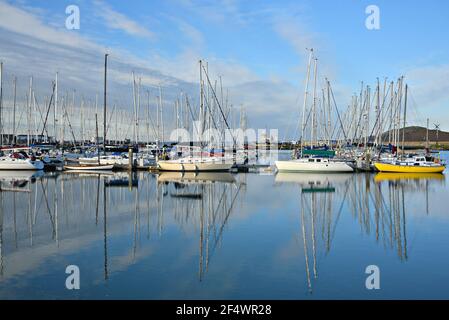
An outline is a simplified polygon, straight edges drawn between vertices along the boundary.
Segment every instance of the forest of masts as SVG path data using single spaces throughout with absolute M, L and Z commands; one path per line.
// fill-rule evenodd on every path
M 371 148 L 377 148 L 383 145 L 390 144 L 397 146 L 404 142 L 404 130 L 400 131 L 406 124 L 407 93 L 408 87 L 404 83 L 404 77 L 400 77 L 396 82 L 392 81 L 388 83 L 386 79 L 381 84 L 378 78 L 374 90 L 368 85 L 361 83 L 360 93 L 352 95 L 351 102 L 344 112 L 339 111 L 330 82 L 326 77 L 324 87 L 318 95 L 317 88 L 317 59 L 314 60 L 312 72 L 310 62 L 307 71 L 301 129 L 301 147 L 311 147 L 328 146 L 336 148 L 361 147 L 366 149 Z M 312 73 L 314 81 L 312 99 L 308 102 L 309 90 L 309 79 Z
M 13 75 L 8 82 L 11 87 L 6 98 L 3 62 L 0 67 L 0 132 L 2 145 L 30 145 L 38 143 L 55 143 L 59 144 L 63 141 L 65 145 L 80 146 L 89 145 L 96 142 L 96 117 L 100 123 L 97 124 L 100 129 L 106 127 L 106 134 L 100 130 L 98 140 L 105 136 L 108 144 L 140 144 L 169 143 L 170 132 L 175 129 L 186 129 L 193 137 L 193 131 L 202 132 L 209 128 L 214 128 L 222 132 L 228 127 L 240 127 L 247 124 L 245 110 L 242 106 L 237 111 L 229 101 L 229 89 L 224 90 L 221 75 L 216 81 L 209 78 L 207 62 L 200 65 L 199 101 L 192 102 L 192 98 L 187 93 L 180 91 L 172 102 L 165 100 L 162 86 L 150 87 L 142 87 L 142 77 L 132 72 L 132 101 L 125 102 L 120 105 L 116 100 L 108 105 L 105 117 L 103 109 L 103 99 L 97 94 L 93 97 L 87 97 L 74 89 L 68 90 L 58 87 L 58 72 L 49 87 L 49 92 L 37 93 L 35 86 L 35 79 L 32 75 L 27 82 L 26 89 L 20 92 L 17 77 Z M 102 119 L 106 119 L 106 126 Z

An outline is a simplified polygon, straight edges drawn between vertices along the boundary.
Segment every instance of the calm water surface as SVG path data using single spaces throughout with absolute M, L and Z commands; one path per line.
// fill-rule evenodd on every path
M 1 187 L 0 198 L 0 299 L 322 299 L 449 298 L 449 190 L 445 175 L 355 174 L 218 174 L 182 175 L 175 173 L 156 175 L 144 172 L 129 176 L 125 173 L 103 175 L 75 173 L 37 175 L 27 182 L 31 173 L 0 172 Z M 381 269 L 381 290 L 367 290 L 365 268 L 374 264 Z M 81 275 L 81 290 L 66 290 L 67 265 L 78 265 Z

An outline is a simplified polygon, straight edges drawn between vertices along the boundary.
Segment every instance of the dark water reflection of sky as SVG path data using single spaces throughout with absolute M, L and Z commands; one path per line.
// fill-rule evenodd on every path
M 130 180 L 126 174 L 106 175 L 45 174 L 29 183 L 17 182 L 18 174 L 1 172 L 1 240 L 0 299 L 91 299 L 117 298 L 156 299 L 307 299 L 449 298 L 449 236 L 448 183 L 443 175 L 414 176 L 349 174 L 328 175 L 286 174 L 210 174 L 181 178 L 176 174 L 154 175 L 142 172 Z M 66 265 L 78 265 L 81 273 L 81 290 L 68 291 L 65 287 Z M 379 266 L 381 274 L 381 290 L 365 289 L 365 267 L 373 264 Z

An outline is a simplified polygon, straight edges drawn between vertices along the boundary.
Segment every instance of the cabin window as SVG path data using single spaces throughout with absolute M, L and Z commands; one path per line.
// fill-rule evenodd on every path
M 308 162 L 314 162 L 314 159 L 308 159 Z
M 321 162 L 321 159 L 317 159 L 316 162 Z

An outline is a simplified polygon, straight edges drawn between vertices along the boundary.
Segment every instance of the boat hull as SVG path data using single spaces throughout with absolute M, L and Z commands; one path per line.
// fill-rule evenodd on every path
M 353 168 L 344 162 L 333 162 L 313 163 L 295 160 L 288 161 L 276 161 L 275 164 L 279 172 L 354 172 Z
M 2 160 L 4 159 L 0 160 L 0 170 L 43 170 L 44 168 L 44 163 L 39 160 L 35 161 L 31 160 L 13 159 Z
M 374 165 L 377 170 L 381 172 L 385 172 L 406 173 L 442 173 L 445 169 L 445 165 L 425 166 L 403 165 L 402 165 L 383 163 L 376 162 Z
M 71 165 L 68 165 L 64 166 L 65 171 L 66 170 L 80 170 L 85 171 L 89 170 L 96 171 L 101 171 L 103 170 L 108 171 L 113 169 L 114 165 Z
M 159 170 L 164 171 L 171 171 L 192 172 L 205 171 L 224 172 L 228 171 L 232 168 L 233 164 L 231 163 L 210 161 L 206 162 L 189 162 L 181 163 L 181 162 L 166 160 L 168 161 L 158 161 L 158 166 Z

